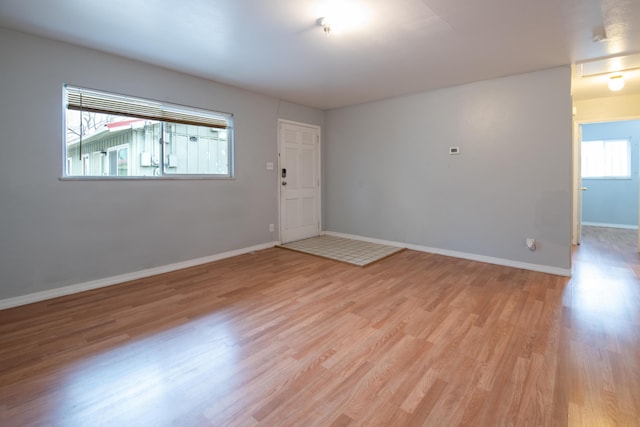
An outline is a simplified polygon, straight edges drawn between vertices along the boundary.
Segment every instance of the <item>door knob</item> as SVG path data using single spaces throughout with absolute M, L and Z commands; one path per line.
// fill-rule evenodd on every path
M 580 190 L 582 191 L 586 191 L 589 189 L 586 187 L 581 187 Z
M 283 186 L 286 186 L 287 184 L 284 180 L 282 183 Z

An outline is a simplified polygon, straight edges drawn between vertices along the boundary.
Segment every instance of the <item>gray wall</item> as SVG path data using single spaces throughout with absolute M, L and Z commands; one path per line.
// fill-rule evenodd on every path
M 563 268 L 570 266 L 570 73 L 567 67 L 510 77 L 335 110 L 324 112 L 138 62 L 0 28 L 0 250 L 0 300 L 275 241 L 277 233 L 268 233 L 268 223 L 277 224 L 277 171 L 266 171 L 266 162 L 277 162 L 277 118 L 315 124 L 322 127 L 324 229 L 334 231 Z M 235 113 L 235 180 L 60 181 L 63 163 L 62 85 L 66 83 L 191 106 Z M 524 248 L 524 237 L 537 237 L 541 248 L 533 254 Z M 461 156 L 448 156 L 448 146 L 461 146 Z
M 18 296 L 211 255 L 274 241 L 278 233 L 268 233 L 268 223 L 277 224 L 277 171 L 266 171 L 266 162 L 277 162 L 277 118 L 323 125 L 324 113 L 320 111 L 141 63 L 0 28 L 0 270 L 0 299 Z M 175 103 L 233 113 L 235 121 L 235 180 L 218 180 L 61 181 L 63 148 L 62 87 L 64 83 Z
M 325 195 L 325 230 L 345 233 L 565 269 L 570 267 L 571 211 L 571 107 L 569 66 L 508 77 L 328 111 L 326 121 L 324 171 Z M 539 250 L 531 253 L 524 244 L 527 237 L 538 239 Z M 448 154 L 449 146 L 460 146 L 461 154 L 453 157 Z
M 582 125 L 582 137 L 583 141 L 594 140 L 617 139 L 629 139 L 631 147 L 631 179 L 583 179 L 581 184 L 589 189 L 582 194 L 582 221 L 591 223 L 612 224 L 627 226 L 638 226 L 639 170 L 639 153 L 638 142 L 640 138 L 640 120 L 588 124 Z

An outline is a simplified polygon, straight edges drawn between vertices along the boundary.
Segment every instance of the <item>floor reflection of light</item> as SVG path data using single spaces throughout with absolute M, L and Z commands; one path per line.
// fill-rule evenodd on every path
M 629 324 L 634 322 L 634 315 L 630 306 L 638 299 L 638 281 L 632 270 L 610 265 L 578 262 L 575 267 L 571 287 L 566 289 L 571 292 L 572 321 L 576 327 L 587 328 L 591 332 L 598 332 L 626 336 L 629 332 Z
M 188 383 L 196 376 L 202 379 L 213 394 L 223 394 L 225 390 L 233 387 L 238 378 L 230 374 L 238 364 L 239 356 L 236 336 L 224 322 L 203 326 L 202 319 L 198 319 L 195 326 L 189 323 L 121 346 L 84 360 L 75 366 L 63 385 L 65 397 L 58 409 L 60 417 L 68 426 L 83 425 L 109 425 L 127 423 L 139 426 L 142 419 L 145 423 L 163 419 L 163 409 L 168 417 L 175 417 L 176 402 L 180 401 L 188 391 L 181 386 Z

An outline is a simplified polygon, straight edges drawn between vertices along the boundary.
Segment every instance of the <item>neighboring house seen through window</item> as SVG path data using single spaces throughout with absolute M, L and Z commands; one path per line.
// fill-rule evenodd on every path
M 163 103 L 74 87 L 65 86 L 66 121 L 65 156 L 65 177 L 195 177 L 227 178 L 233 176 L 233 138 L 232 115 Z

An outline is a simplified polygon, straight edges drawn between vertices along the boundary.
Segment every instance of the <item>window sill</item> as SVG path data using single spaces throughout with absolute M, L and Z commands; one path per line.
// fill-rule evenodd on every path
M 629 181 L 633 179 L 632 177 L 588 177 L 583 177 L 582 180 L 625 180 Z
M 57 178 L 61 181 L 155 181 L 178 180 L 220 180 L 224 181 L 235 180 L 235 176 L 229 177 L 223 177 L 200 175 L 178 175 L 174 176 L 141 176 L 137 177 L 131 176 L 126 177 L 98 176 L 65 176 Z

